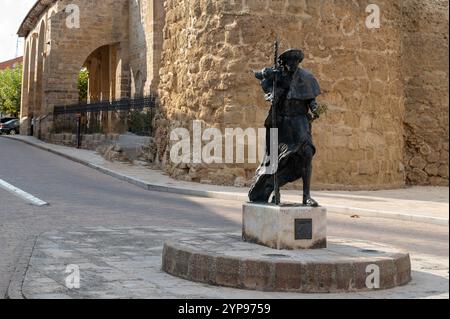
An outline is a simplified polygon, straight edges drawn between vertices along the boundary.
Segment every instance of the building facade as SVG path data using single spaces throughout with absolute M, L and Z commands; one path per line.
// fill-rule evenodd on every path
M 190 181 L 231 185 L 247 185 L 254 173 L 256 164 L 174 164 L 170 159 L 170 134 L 172 129 L 181 127 L 191 129 L 193 120 L 201 121 L 203 128 L 215 128 L 223 132 L 227 128 L 260 128 L 264 122 L 268 108 L 257 82 L 249 71 L 271 65 L 273 40 L 279 38 L 282 48 L 299 47 L 307 53 L 304 66 L 317 75 L 324 93 L 320 100 L 328 105 L 328 111 L 314 126 L 314 136 L 318 149 L 315 165 L 314 186 L 325 189 L 375 189 L 401 187 L 408 184 L 429 185 L 448 185 L 448 1 L 438 0 L 368 1 L 318 0 L 77 0 L 39 0 L 27 16 L 19 30 L 19 35 L 25 38 L 24 71 L 21 116 L 23 134 L 38 134 L 44 139 L 51 140 L 54 106 L 75 104 L 78 100 L 77 80 L 81 68 L 89 70 L 89 101 L 108 100 L 145 95 L 155 91 L 159 97 L 159 114 L 154 123 L 156 128 L 153 159 L 173 177 Z M 367 28 L 370 5 L 375 3 L 380 10 L 380 28 Z M 37 123 L 30 132 L 32 118 Z
M 18 57 L 7 61 L 1 62 L 0 63 L 0 71 L 7 69 L 15 68 L 17 66 L 23 63 L 23 57 Z

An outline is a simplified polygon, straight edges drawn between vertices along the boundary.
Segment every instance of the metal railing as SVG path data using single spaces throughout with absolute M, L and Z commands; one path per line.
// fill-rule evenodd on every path
M 156 95 L 152 94 L 146 97 L 129 99 L 129 98 L 111 101 L 107 101 L 61 106 L 54 107 L 54 122 L 53 133 L 68 133 L 77 134 L 80 141 L 81 135 L 92 134 L 108 134 L 113 133 L 122 134 L 128 132 L 143 136 L 151 136 L 153 132 L 153 120 L 157 104 L 157 99 Z
M 157 99 L 156 95 L 150 95 L 146 97 L 130 99 L 130 98 L 123 99 L 111 101 L 105 101 L 83 104 L 79 104 L 63 106 L 56 106 L 54 109 L 54 116 L 62 115 L 82 113 L 90 112 L 111 111 L 137 109 L 152 108 L 156 107 L 156 103 Z

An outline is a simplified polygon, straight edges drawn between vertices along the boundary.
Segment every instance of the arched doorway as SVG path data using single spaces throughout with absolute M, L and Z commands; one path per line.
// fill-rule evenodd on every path
M 37 41 L 37 33 L 32 35 L 32 40 L 30 56 L 29 87 L 27 110 L 28 119 L 30 128 L 27 133 L 29 135 L 33 135 L 33 123 L 35 107 L 36 83 L 36 75 Z
M 27 42 L 25 46 L 23 73 L 22 86 L 21 106 L 22 104 L 21 111 L 21 116 L 20 114 L 21 121 L 25 121 L 28 116 L 28 109 L 29 87 L 29 77 L 30 65 L 29 67 L 30 61 L 30 50 L 29 45 Z
M 116 68 L 115 57 L 116 45 L 114 44 L 102 46 L 98 48 L 88 56 L 83 66 L 88 72 L 88 91 L 87 98 L 88 102 L 109 101 L 115 96 L 115 74 Z
M 108 44 L 100 47 L 93 51 L 86 59 L 80 72 L 78 87 L 79 88 L 80 100 L 85 100 L 85 103 L 93 103 L 105 101 L 111 101 L 115 99 L 116 93 L 116 85 L 117 81 L 116 76 L 117 61 L 116 60 L 118 44 Z M 100 131 L 104 133 L 110 133 L 112 125 L 112 112 L 102 111 L 101 112 L 88 114 L 86 120 L 86 125 L 96 132 Z M 85 97 L 81 96 L 86 88 L 82 82 L 87 79 L 87 88 Z
M 45 48 L 44 50 L 46 35 L 46 29 L 45 24 L 46 23 L 42 22 L 40 28 L 38 39 L 37 56 L 36 79 L 36 87 L 34 105 L 34 112 L 35 116 L 40 116 L 42 111 L 43 87 L 43 83 L 44 77 L 43 79 L 44 67 L 44 56 Z

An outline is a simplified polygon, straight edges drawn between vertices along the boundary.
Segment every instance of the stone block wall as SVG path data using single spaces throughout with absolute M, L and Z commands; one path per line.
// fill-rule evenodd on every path
M 406 103 L 405 125 L 406 129 L 406 151 L 407 183 L 415 185 L 448 185 L 449 171 L 449 128 L 448 124 L 449 118 L 449 56 L 448 37 L 449 31 L 448 0 L 405 0 L 404 5 L 404 22 L 403 45 Z
M 112 82 L 111 98 L 122 98 L 158 91 L 162 113 L 156 117 L 155 147 L 157 151 L 155 162 L 177 178 L 199 182 L 243 186 L 249 183 L 258 164 L 190 164 L 174 165 L 169 158 L 171 129 L 182 127 L 192 129 L 192 121 L 200 120 L 204 129 L 212 127 L 224 132 L 226 128 L 262 128 L 269 109 L 258 82 L 249 71 L 269 66 L 273 63 L 273 42 L 278 37 L 282 50 L 294 47 L 302 48 L 307 55 L 303 65 L 317 76 L 324 93 L 318 101 L 328 105 L 328 112 L 314 124 L 314 137 L 318 150 L 315 162 L 314 187 L 325 189 L 375 189 L 401 187 L 407 185 L 448 185 L 448 0 L 167 0 L 71 0 L 45 1 L 47 8 L 33 19 L 35 25 L 26 36 L 25 64 L 28 71 L 24 77 L 22 114 L 24 133 L 28 134 L 31 116 L 39 120 L 38 136 L 50 140 L 53 123 L 53 106 L 74 104 L 78 101 L 77 76 L 86 59 L 101 46 L 109 46 L 110 78 Z M 374 3 L 381 8 L 381 29 L 366 28 L 367 6 Z M 65 9 L 71 3 L 80 7 L 80 29 L 68 29 L 66 25 L 67 13 Z
M 64 0 L 58 2 L 58 12 L 51 18 L 52 36 L 52 43 L 49 53 L 49 63 L 53 64 L 49 78 L 49 89 L 53 91 L 72 90 L 71 94 L 66 94 L 60 104 L 61 105 L 77 102 L 78 98 L 77 80 L 79 72 L 89 55 L 97 49 L 106 45 L 117 44 L 117 59 L 123 64 L 122 69 L 118 70 L 117 81 L 119 87 L 116 91 L 116 97 L 126 96 L 130 86 L 122 82 L 123 78 L 128 79 L 129 60 L 128 55 L 129 37 L 128 26 L 128 4 L 126 0 L 115 1 L 111 0 L 96 2 L 81 0 Z M 80 9 L 80 29 L 68 29 L 66 24 L 67 14 L 64 9 L 69 4 L 77 4 Z
M 87 135 L 82 135 L 81 148 L 91 150 L 96 150 L 100 146 L 107 144 L 112 144 L 116 142 L 119 138 L 119 134 L 85 134 Z M 77 147 L 77 135 L 70 133 L 63 133 L 55 134 L 49 134 L 49 141 L 54 144 L 57 144 L 72 147 Z
M 160 96 L 166 119 L 159 123 L 165 128 L 159 131 L 160 135 L 168 134 L 173 127 L 191 127 L 194 119 L 203 121 L 204 127 L 215 127 L 223 130 L 228 127 L 262 127 L 269 107 L 263 98 L 258 82 L 249 71 L 270 66 L 273 60 L 272 46 L 276 37 L 280 40 L 282 48 L 299 47 L 305 51 L 306 57 L 303 66 L 317 75 L 324 93 L 319 102 L 328 103 L 329 111 L 314 126 L 314 136 L 318 149 L 315 165 L 314 184 L 316 188 L 343 189 L 402 187 L 405 183 L 404 148 L 404 98 L 401 57 L 401 6 L 394 1 L 377 1 L 382 10 L 382 29 L 368 30 L 365 25 L 367 14 L 364 10 L 371 1 L 263 0 L 223 1 L 183 1 L 167 0 L 165 4 L 166 13 L 161 71 Z M 231 185 L 250 180 L 257 165 L 183 165 L 175 166 L 167 159 L 168 148 L 160 147 L 162 160 L 170 174 L 178 178 Z
M 156 90 L 159 82 L 159 71 L 162 43 L 162 32 L 164 21 L 164 10 L 163 1 L 157 0 L 129 0 L 129 8 L 130 52 L 131 84 L 131 96 L 137 96 L 146 95 Z
M 45 57 L 44 62 L 45 68 L 43 72 L 42 83 L 30 83 L 30 89 L 42 88 L 43 92 L 43 106 L 37 113 L 34 109 L 34 118 L 42 117 L 40 130 L 44 139 L 48 138 L 53 125 L 53 106 L 78 104 L 78 91 L 77 82 L 79 73 L 89 55 L 97 49 L 105 45 L 113 45 L 117 47 L 115 54 L 117 64 L 111 67 L 116 69 L 116 86 L 115 93 L 117 98 L 129 96 L 129 60 L 128 0 L 109 0 L 99 1 L 77 0 L 60 0 L 51 5 L 41 16 L 36 24 L 35 29 L 30 31 L 25 40 L 27 47 L 31 47 L 35 39 L 44 40 L 45 48 L 42 53 Z M 73 4 L 79 7 L 80 28 L 68 28 L 67 22 L 70 12 L 66 12 L 67 6 Z M 36 53 L 30 50 L 24 54 L 29 55 L 32 62 L 36 57 Z M 45 25 L 42 31 L 41 25 Z M 34 94 L 30 90 L 30 95 Z
M 113 161 L 132 162 L 136 161 L 146 163 L 153 160 L 152 151 L 153 139 L 150 137 L 137 136 L 132 134 L 86 134 L 81 136 L 81 148 L 96 151 L 108 161 Z M 72 147 L 77 147 L 77 135 L 70 133 L 62 133 L 60 134 L 50 134 L 48 140 L 52 143 Z

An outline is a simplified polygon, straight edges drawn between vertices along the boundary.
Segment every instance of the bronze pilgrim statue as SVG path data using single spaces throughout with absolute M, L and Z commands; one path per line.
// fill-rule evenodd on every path
M 311 197 L 312 162 L 316 151 L 312 137 L 312 122 L 319 118 L 317 97 L 322 93 L 318 82 L 312 73 L 299 67 L 305 57 L 301 50 L 291 49 L 278 56 L 278 43 L 275 43 L 275 66 L 266 68 L 261 71 L 255 73 L 256 78 L 260 80 L 262 88 L 266 96 L 266 100 L 271 102 L 272 106 L 265 124 L 267 131 L 266 155 L 262 164 L 258 170 L 249 193 L 250 202 L 281 204 L 279 189 L 285 185 L 303 179 L 303 206 L 316 207 L 320 205 Z M 278 149 L 276 174 L 268 174 L 267 169 L 271 164 L 271 138 L 269 133 L 272 129 L 277 129 L 277 141 L 275 150 Z

